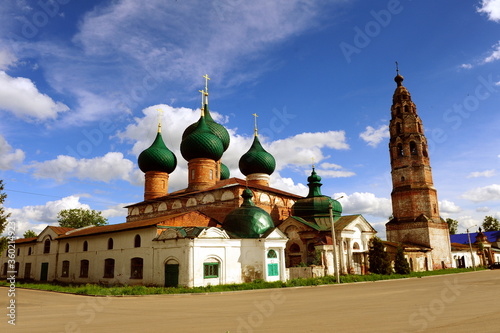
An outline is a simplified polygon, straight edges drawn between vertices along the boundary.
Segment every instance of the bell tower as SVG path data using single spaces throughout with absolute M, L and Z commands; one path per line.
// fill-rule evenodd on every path
M 393 211 L 393 218 L 386 224 L 387 240 L 392 242 L 409 243 L 431 248 L 432 265 L 428 265 L 427 269 L 435 269 L 448 268 L 452 265 L 449 233 L 447 224 L 440 217 L 438 205 L 437 192 L 433 183 L 427 143 L 422 123 L 415 106 L 408 91 L 402 84 L 404 79 L 397 69 L 397 75 L 394 79 L 397 85 L 394 95 L 391 110 L 389 152 L 390 150 L 391 169 L 393 188 L 391 195 Z

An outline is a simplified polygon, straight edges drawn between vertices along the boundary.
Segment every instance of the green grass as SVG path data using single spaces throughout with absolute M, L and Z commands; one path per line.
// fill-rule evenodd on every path
M 102 296 L 111 295 L 115 296 L 124 295 L 141 295 L 164 294 L 199 293 L 221 292 L 275 288 L 280 288 L 323 285 L 336 283 L 335 276 L 325 276 L 317 278 L 303 278 L 293 279 L 286 282 L 279 281 L 273 282 L 268 282 L 261 280 L 256 280 L 249 283 L 207 286 L 190 288 L 182 287 L 170 288 L 138 285 L 134 286 L 109 286 L 94 284 L 75 285 L 71 284 L 43 283 L 27 283 L 20 281 L 16 283 L 16 287 L 76 294 L 85 295 L 98 295 Z M 348 283 L 374 281 L 406 278 L 410 278 L 459 273 L 473 271 L 472 267 L 463 269 L 450 269 L 419 272 L 413 272 L 407 275 L 392 274 L 390 275 L 370 274 L 366 275 L 346 275 L 340 276 L 341 283 Z M 5 281 L 0 281 L 0 286 L 7 286 L 10 284 Z M 476 270 L 483 270 L 484 268 L 477 267 Z

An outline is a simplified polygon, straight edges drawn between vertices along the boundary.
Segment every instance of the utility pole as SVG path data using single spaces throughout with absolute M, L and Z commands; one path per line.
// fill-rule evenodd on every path
M 338 268 L 337 257 L 336 238 L 334 224 L 332 209 L 332 205 L 333 204 L 329 203 L 329 212 L 331 225 L 332 239 L 332 243 L 333 249 L 332 247 L 333 258 L 333 262 L 336 279 L 336 283 L 340 283 L 339 270 Z

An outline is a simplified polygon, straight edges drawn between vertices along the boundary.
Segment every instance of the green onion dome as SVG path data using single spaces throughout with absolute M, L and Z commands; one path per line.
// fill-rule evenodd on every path
M 242 205 L 229 213 L 224 220 L 222 227 L 229 233 L 239 238 L 258 238 L 268 230 L 274 227 L 274 224 L 269 214 L 264 210 L 256 206 L 252 200 L 253 195 L 250 189 L 245 189 L 242 195 L 243 201 Z
M 218 161 L 221 157 L 224 151 L 222 142 L 208 127 L 204 116 L 201 116 L 194 130 L 181 141 L 181 153 L 184 159 L 188 161 L 197 158 L 206 158 Z
M 158 132 L 156 137 L 152 145 L 141 153 L 138 158 L 138 165 L 141 170 L 145 173 L 149 171 L 157 171 L 161 172 L 172 173 L 175 169 L 177 164 L 177 160 L 175 155 L 166 146 L 163 140 L 160 132 Z
M 222 163 L 220 165 L 220 180 L 230 179 L 230 171 L 226 165 Z
M 229 145 L 230 141 L 230 137 L 228 132 L 225 127 L 215 122 L 212 117 L 209 111 L 208 104 L 205 104 L 204 107 L 205 120 L 207 125 L 210 129 L 221 141 L 223 145 L 223 150 L 226 151 Z M 187 127 L 182 136 L 182 140 L 183 139 L 193 132 L 197 126 L 199 121 L 194 123 Z
M 275 171 L 276 163 L 274 157 L 263 148 L 259 140 L 257 135 L 255 135 L 252 145 L 248 151 L 240 158 L 239 163 L 239 168 L 242 173 L 246 176 L 255 173 L 262 173 L 270 175 Z
M 298 199 L 292 207 L 292 215 L 305 218 L 308 217 L 318 217 L 322 216 L 324 217 L 329 216 L 329 205 L 332 204 L 332 212 L 334 217 L 339 217 L 343 211 L 340 202 L 322 194 L 320 188 L 322 186 L 321 182 L 321 177 L 315 173 L 314 167 L 311 174 L 308 178 L 308 182 L 309 192 L 306 198 Z

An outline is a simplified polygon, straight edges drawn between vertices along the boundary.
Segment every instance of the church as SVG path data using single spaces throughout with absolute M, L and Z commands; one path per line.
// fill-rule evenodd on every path
M 231 178 L 228 169 L 222 162 L 224 153 L 230 144 L 229 134 L 225 127 L 215 122 L 210 113 L 208 98 L 208 76 L 205 76 L 206 83 L 202 95 L 199 120 L 184 130 L 180 148 L 182 156 L 188 163 L 188 188 L 169 193 L 168 182 L 177 165 L 177 158 L 164 142 L 160 123 L 153 143 L 138 156 L 138 166 L 144 173 L 144 200 L 126 207 L 128 211 L 126 222 L 112 225 L 86 227 L 77 229 L 48 226 L 37 237 L 17 240 L 15 252 L 16 263 L 14 269 L 8 265 L 9 251 L 0 258 L 1 276 L 7 276 L 8 272 L 15 271 L 19 279 L 72 283 L 133 284 L 188 287 L 249 282 L 258 279 L 269 281 L 287 281 L 294 266 L 307 266 L 313 264 L 320 267 L 318 275 L 334 274 L 336 261 L 338 270 L 343 273 L 363 274 L 367 272 L 369 240 L 377 233 L 361 215 L 342 216 L 342 207 L 339 202 L 321 193 L 321 179 L 313 167 L 308 181 L 309 193 L 306 198 L 268 186 L 276 164 L 275 158 L 261 145 L 256 125 L 252 145 L 239 159 L 239 168 L 245 179 Z M 332 220 L 339 247 L 338 260 L 333 261 Z

